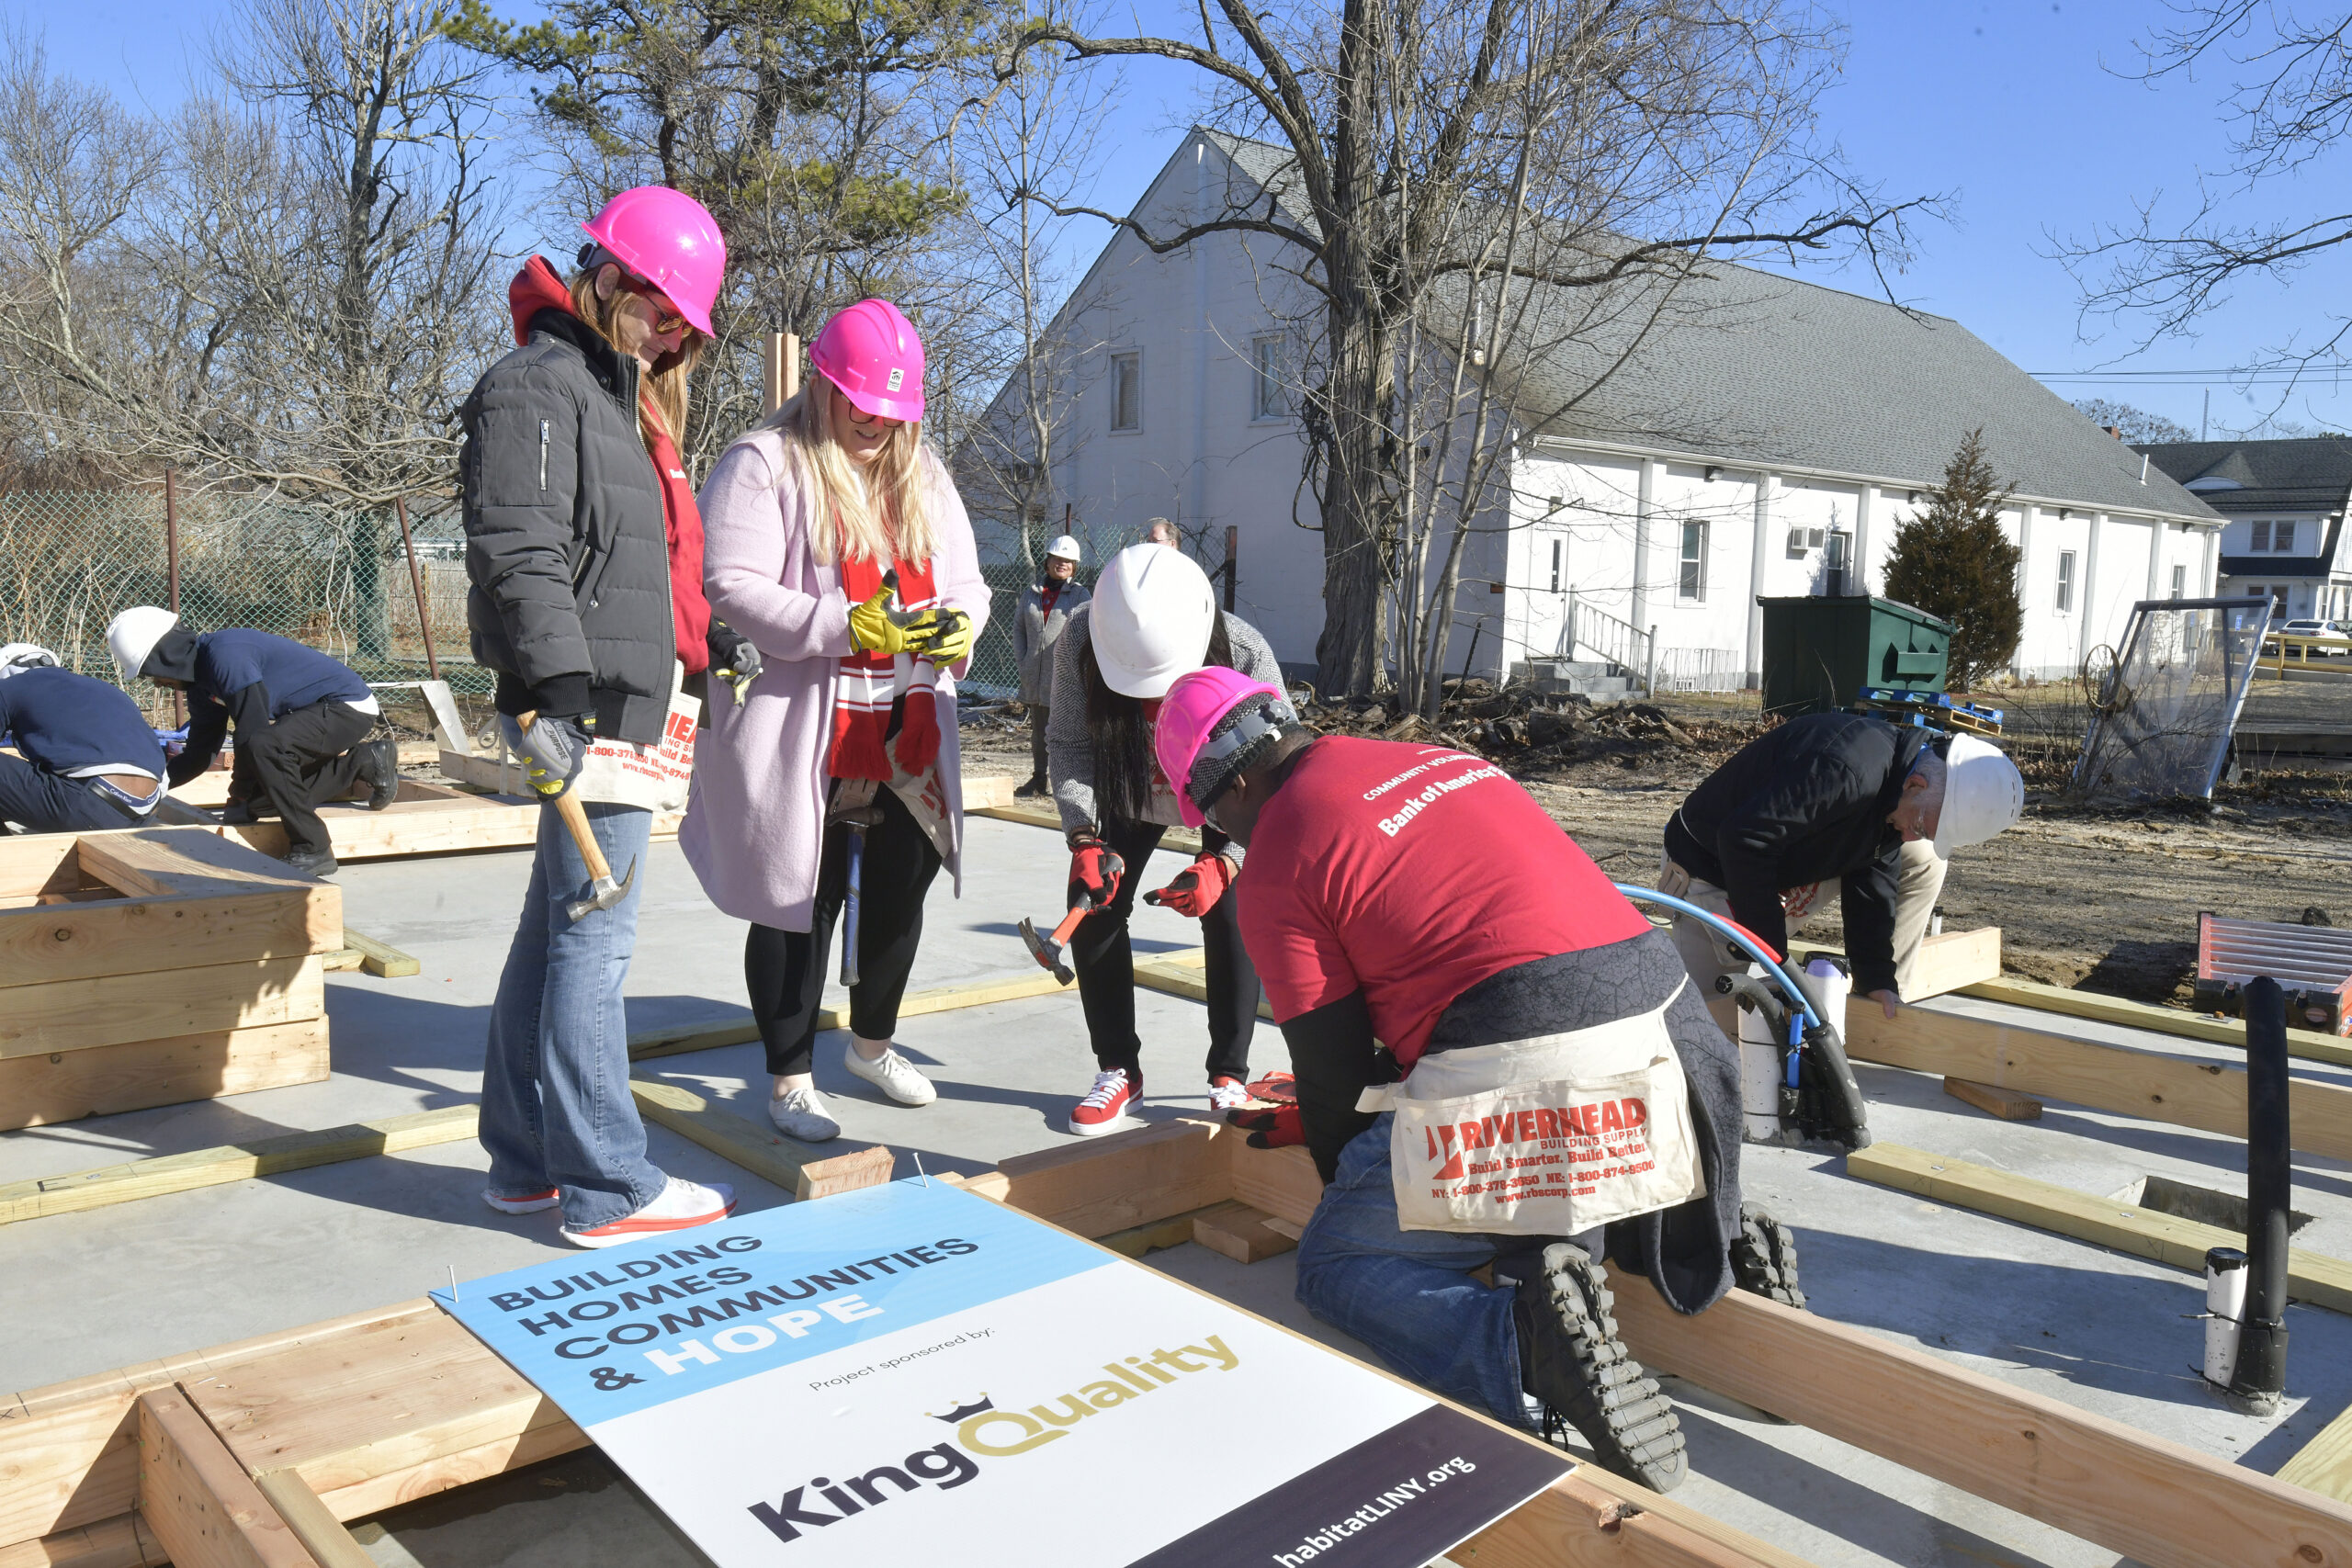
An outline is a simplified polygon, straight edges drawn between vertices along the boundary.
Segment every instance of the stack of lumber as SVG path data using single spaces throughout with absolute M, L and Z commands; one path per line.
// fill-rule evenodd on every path
M 80 835 L 58 834 L 0 839 L 0 1128 L 16 1128 L 322 1079 L 330 1074 L 323 956 L 344 947 L 341 891 L 202 828 L 149 828 Z

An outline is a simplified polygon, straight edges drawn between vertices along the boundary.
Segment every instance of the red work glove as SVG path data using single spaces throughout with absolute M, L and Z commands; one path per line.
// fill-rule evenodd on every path
M 1170 908 L 1188 918 L 1201 919 L 1216 903 L 1236 874 L 1232 863 L 1218 852 L 1205 852 L 1196 857 L 1191 867 L 1165 886 L 1144 895 L 1147 903 Z
M 1238 1111 L 1227 1113 L 1227 1124 L 1249 1132 L 1248 1144 L 1254 1148 L 1266 1149 L 1304 1145 L 1306 1141 L 1298 1105 L 1293 1103 L 1268 1110 Z
M 1092 834 L 1082 834 L 1070 840 L 1072 854 L 1066 908 L 1087 907 L 1097 908 L 1107 907 L 1115 897 L 1124 869 L 1124 861 Z
M 906 693 L 901 713 L 901 726 L 893 747 L 893 754 L 899 767 L 910 775 L 920 776 L 936 761 L 942 741 L 937 717 L 934 689 L 919 682 Z M 919 662 L 916 667 L 919 674 L 929 671 L 929 665 Z

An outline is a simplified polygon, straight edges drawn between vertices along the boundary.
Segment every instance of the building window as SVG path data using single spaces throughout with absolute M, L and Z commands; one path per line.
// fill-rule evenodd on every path
M 2072 611 L 2075 566 L 2075 552 L 2069 550 L 2059 552 L 2054 609 L 2062 614 Z
M 1286 418 L 1290 412 L 1283 337 L 1279 333 L 1254 337 L 1251 345 L 1252 384 L 1250 415 L 1252 419 Z
M 2271 525 L 2267 520 L 2258 520 L 2252 523 L 2249 553 L 2267 553 L 2270 547 L 2269 540 Z
M 2275 523 L 2271 547 L 2274 553 L 2291 553 L 2295 547 L 2296 525 L 2293 521 L 2282 520 Z
M 2186 565 L 2177 564 L 2171 568 L 2171 586 L 2169 597 L 2176 602 L 2185 598 L 2186 574 Z
M 1562 589 L 1564 560 L 1564 541 L 1556 538 L 1551 541 L 1550 555 L 1550 591 L 1555 593 L 1560 592 Z
M 1705 595 L 1707 540 L 1707 524 L 1702 521 L 1686 521 L 1681 527 L 1678 599 L 1688 602 L 1703 602 Z
M 2280 583 L 2273 586 L 2272 592 L 2274 600 L 2276 618 L 2285 618 L 2289 613 L 2289 599 L 2291 583 Z
M 1113 432 L 1132 432 L 1140 430 L 1140 351 L 1129 351 L 1111 355 L 1110 427 Z

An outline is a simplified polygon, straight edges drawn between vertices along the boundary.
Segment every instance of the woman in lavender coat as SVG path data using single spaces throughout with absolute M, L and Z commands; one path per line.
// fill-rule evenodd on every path
M 851 1039 L 842 1065 L 903 1105 L 928 1104 L 935 1090 L 890 1044 L 921 932 L 924 895 L 943 863 L 959 882 L 962 817 L 954 679 L 989 612 L 967 513 L 941 459 L 921 439 L 922 349 L 910 323 L 887 301 L 865 300 L 833 318 L 810 349 L 815 374 L 801 393 L 727 449 L 702 489 L 707 592 L 716 613 L 759 649 L 763 667 L 739 704 L 715 684 L 710 732 L 700 745 L 681 846 L 715 905 L 747 922 L 746 981 L 775 1080 L 769 1116 L 784 1134 L 814 1143 L 839 1134 L 811 1074 L 813 1049 L 833 924 L 843 905 L 852 834 L 861 834 L 859 979 L 851 988 Z

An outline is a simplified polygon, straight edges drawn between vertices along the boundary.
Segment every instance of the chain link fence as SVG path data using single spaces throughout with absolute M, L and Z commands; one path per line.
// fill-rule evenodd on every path
M 303 642 L 347 663 L 371 683 L 385 685 L 427 679 L 426 625 L 441 675 L 459 696 L 488 697 L 493 674 L 471 660 L 468 644 L 462 525 L 455 504 L 435 500 L 410 505 L 417 578 L 414 584 L 394 513 L 237 495 L 180 495 L 175 504 L 180 615 L 197 630 L 246 626 Z M 172 519 L 161 489 L 109 491 L 19 491 L 0 495 L 0 642 L 28 641 L 51 649 L 67 667 L 110 681 L 116 673 L 103 635 L 110 618 L 126 606 L 170 604 Z M 1017 562 L 985 569 L 993 593 L 991 619 L 975 647 L 967 684 L 985 695 L 1013 695 L 1020 682 L 1010 631 L 1025 575 Z M 141 681 L 133 694 L 158 724 L 171 723 L 173 694 Z

